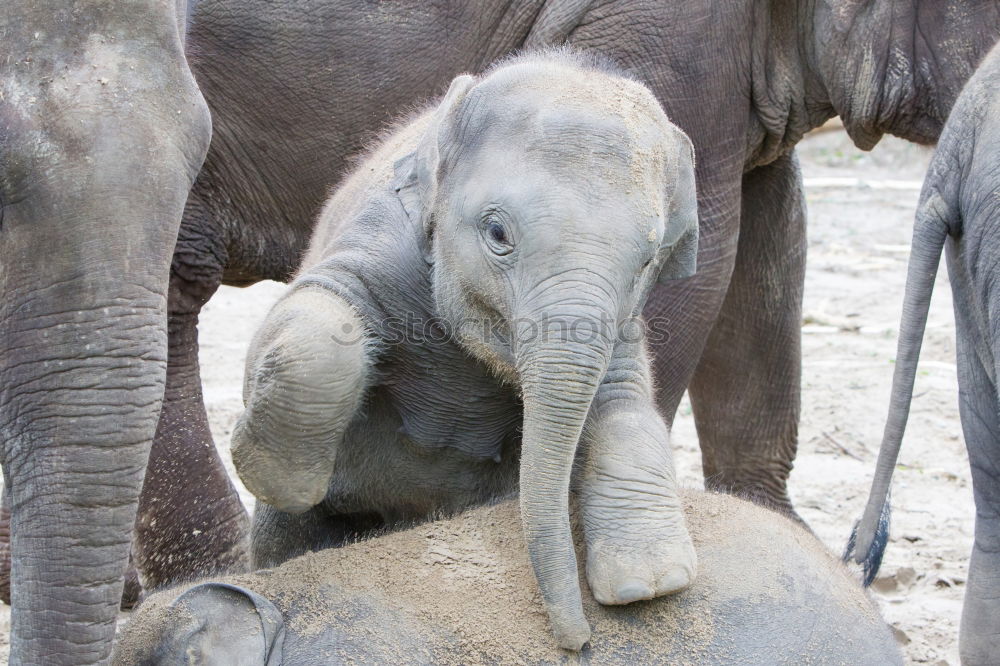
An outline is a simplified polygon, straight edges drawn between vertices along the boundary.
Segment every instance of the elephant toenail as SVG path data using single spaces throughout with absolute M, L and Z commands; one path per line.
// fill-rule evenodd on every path
M 658 587 L 660 595 L 674 593 L 682 590 L 686 588 L 691 584 L 693 577 L 686 568 L 678 566 L 674 568 L 660 579 Z
M 652 587 L 646 582 L 636 579 L 630 579 L 625 581 L 617 587 L 616 594 L 617 602 L 621 604 L 626 604 L 634 601 L 653 598 L 655 593 Z

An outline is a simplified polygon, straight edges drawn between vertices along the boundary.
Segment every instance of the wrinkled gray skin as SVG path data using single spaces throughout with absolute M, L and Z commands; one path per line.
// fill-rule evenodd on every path
M 859 146 L 870 147 L 884 131 L 921 142 L 934 141 L 960 87 L 997 36 L 997 0 L 702 0 L 682 3 L 645 0 L 474 0 L 367 2 L 356 0 L 203 0 L 190 13 L 183 0 L 136 0 L 129 2 L 14 0 L 0 8 L 0 192 L 0 454 L 12 506 L 13 598 L 12 653 L 26 663 L 82 663 L 107 659 L 134 524 L 135 562 L 148 588 L 220 568 L 244 566 L 245 513 L 228 483 L 208 432 L 198 375 L 196 322 L 200 308 L 220 284 L 247 284 L 263 278 L 288 279 L 298 264 L 332 182 L 385 122 L 419 101 L 441 93 L 457 72 L 477 72 L 513 49 L 571 42 L 576 48 L 599 51 L 646 83 L 697 148 L 701 236 L 697 277 L 653 289 L 645 311 L 664 336 L 650 346 L 660 409 L 669 419 L 689 383 L 709 486 L 747 492 L 789 509 L 785 485 L 795 450 L 799 404 L 799 333 L 805 242 L 800 180 L 791 149 L 804 132 L 839 113 Z M 183 18 L 191 14 L 185 49 Z
M 122 631 L 115 662 L 128 666 L 181 663 L 296 665 L 350 663 L 566 663 L 568 655 L 553 646 L 534 590 L 512 591 L 500 581 L 520 578 L 530 568 L 523 541 L 502 532 L 517 521 L 516 503 L 508 502 L 370 541 L 301 557 L 274 569 L 151 595 Z M 683 497 L 702 567 L 698 580 L 685 593 L 619 608 L 602 607 L 585 594 L 586 609 L 595 626 L 595 641 L 582 655 L 583 664 L 841 664 L 881 666 L 904 663 L 893 638 L 874 605 L 851 576 L 813 537 L 788 519 L 730 496 L 688 491 Z M 393 557 L 381 564 L 373 554 L 387 550 Z
M 923 186 L 915 222 L 889 414 L 868 505 L 846 555 L 865 565 L 868 582 L 875 577 L 887 539 L 890 482 L 907 420 L 927 314 L 941 253 L 945 247 L 955 310 L 960 414 L 971 466 L 976 513 L 975 538 L 970 562 L 961 624 L 960 649 L 963 664 L 995 664 L 1000 656 L 1000 401 L 997 390 L 997 372 L 1000 361 L 1000 221 L 1000 48 L 994 48 L 962 92 L 944 129 Z
M 677 591 L 692 582 L 697 564 L 680 506 L 665 422 L 656 411 L 639 315 L 652 284 L 694 274 L 698 231 L 692 146 L 645 87 L 564 52 L 523 56 L 477 78 L 458 76 L 438 106 L 397 130 L 363 160 L 326 205 L 300 273 L 264 321 L 248 352 L 244 398 L 247 408 L 233 429 L 233 461 L 244 484 L 259 500 L 297 517 L 272 515 L 275 509 L 258 504 L 254 545 L 259 568 L 326 543 L 302 536 L 372 514 L 389 525 L 458 510 L 519 489 L 527 545 L 559 646 L 578 651 L 591 635 L 581 603 L 569 524 L 568 493 L 578 442 L 585 441 L 578 479 L 587 549 L 587 578 L 598 602 L 618 605 Z

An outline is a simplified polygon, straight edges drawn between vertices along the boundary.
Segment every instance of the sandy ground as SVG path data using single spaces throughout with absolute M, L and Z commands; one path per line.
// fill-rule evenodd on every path
M 799 454 L 791 479 L 791 494 L 801 514 L 829 547 L 839 553 L 865 502 L 887 408 L 913 213 L 930 150 L 887 138 L 871 154 L 858 152 L 841 131 L 813 134 L 800 147 L 810 215 L 809 252 L 803 327 L 804 350 L 803 409 Z M 884 616 L 892 624 L 910 662 L 957 665 L 957 637 L 968 554 L 972 545 L 973 509 L 967 459 L 958 417 L 951 300 L 943 270 L 932 306 L 909 427 L 895 479 L 892 536 L 876 591 Z M 216 441 L 227 463 L 231 428 L 241 408 L 243 357 L 252 332 L 284 286 L 265 282 L 247 289 L 223 288 L 204 309 L 201 330 L 201 355 L 206 402 Z M 699 486 L 702 481 L 699 450 L 689 403 L 685 400 L 676 419 L 674 439 L 679 475 L 685 485 Z M 10 617 L 5 606 L 0 615 L 0 641 L 6 643 Z M 236 481 L 248 505 L 251 498 Z

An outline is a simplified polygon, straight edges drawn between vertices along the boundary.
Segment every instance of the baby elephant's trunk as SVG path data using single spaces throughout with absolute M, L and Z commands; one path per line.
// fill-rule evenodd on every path
M 517 356 L 523 391 L 524 411 L 522 454 L 520 472 L 520 504 L 528 551 L 556 639 L 561 647 L 578 651 L 590 638 L 590 629 L 583 612 L 577 564 L 570 527 L 568 497 L 571 473 L 579 439 L 593 399 L 606 370 L 613 342 L 601 326 L 607 326 L 607 318 L 595 315 L 609 311 L 603 307 L 582 316 L 542 318 L 552 325 L 547 331 L 536 330 L 533 334 L 540 340 L 519 340 Z M 561 329 L 563 333 L 552 334 L 553 329 Z M 587 326 L 579 326 L 585 317 Z M 581 335 L 583 328 L 590 332 Z
M 354 310 L 339 297 L 315 286 L 295 289 L 275 305 L 252 342 L 247 358 L 244 388 L 245 411 L 239 419 L 232 436 L 232 457 L 238 474 L 249 490 L 259 499 L 287 513 L 302 513 L 323 500 L 328 489 L 338 448 L 347 425 L 360 404 L 368 367 L 362 324 Z

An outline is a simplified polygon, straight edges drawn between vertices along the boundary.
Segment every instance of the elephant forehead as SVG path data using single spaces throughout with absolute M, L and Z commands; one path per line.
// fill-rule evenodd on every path
M 453 186 L 449 187 L 452 203 L 463 220 L 478 217 L 484 209 L 500 208 L 522 223 L 530 220 L 552 227 L 579 229 L 594 227 L 619 236 L 629 229 L 641 229 L 643 239 L 662 217 L 663 201 L 660 184 L 635 186 L 632 174 L 634 163 L 623 159 L 599 159 L 595 156 L 589 156 L 585 162 L 570 166 L 555 152 L 547 150 L 527 151 L 515 145 L 491 153 L 490 161 L 478 161 L 462 172 Z
M 633 141 L 624 123 L 620 119 L 561 109 L 547 109 L 538 113 L 531 124 L 523 129 L 527 152 L 543 157 L 553 156 L 557 159 L 577 162 L 582 159 L 592 162 L 602 161 L 627 168 L 631 158 Z

